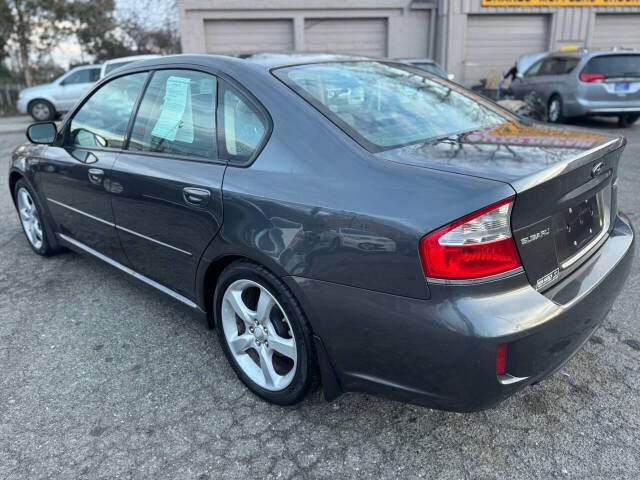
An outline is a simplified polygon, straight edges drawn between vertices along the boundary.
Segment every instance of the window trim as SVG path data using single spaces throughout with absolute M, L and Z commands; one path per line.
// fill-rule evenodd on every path
M 85 96 L 65 117 L 53 146 L 64 148 L 81 148 L 88 151 L 118 152 L 131 154 L 152 155 L 184 161 L 193 161 L 203 163 L 211 163 L 220 164 L 243 168 L 249 167 L 262 152 L 272 135 L 274 127 L 273 120 L 270 113 L 266 108 L 245 86 L 225 72 L 217 68 L 193 63 L 176 63 L 174 64 L 159 64 L 128 69 L 111 76 L 100 79 Z M 153 74 L 160 70 L 191 70 L 211 75 L 217 78 L 218 86 L 217 95 L 220 90 L 220 84 L 224 82 L 235 90 L 243 98 L 251 102 L 264 117 L 267 127 L 261 143 L 255 150 L 250 162 L 241 164 L 221 156 L 218 150 L 218 159 L 202 158 L 193 156 L 185 157 L 173 154 L 165 154 L 157 152 L 144 152 L 134 151 L 122 148 L 100 147 L 80 147 L 67 144 L 71 121 L 86 102 L 98 89 L 117 78 L 138 73 L 148 73 L 146 82 L 137 101 L 139 103 Z M 125 136 L 128 141 L 133 125 L 131 118 L 135 118 L 133 110 Z M 218 122 L 218 103 L 217 101 L 215 115 Z M 218 128 L 217 138 L 221 130 Z
M 245 95 L 246 89 L 237 88 L 226 80 L 220 79 L 217 92 L 216 119 L 217 130 L 218 156 L 226 161 L 230 166 L 243 167 L 249 167 L 261 153 L 269 139 L 273 129 L 273 123 L 271 117 L 261 103 L 254 98 L 253 95 Z M 265 131 L 250 157 L 245 160 L 239 160 L 237 156 L 229 153 L 226 148 L 226 143 L 224 117 L 224 92 L 230 91 L 248 104 L 253 108 L 265 127 Z
M 53 145 L 64 148 L 70 148 L 81 149 L 91 151 L 95 151 L 118 152 L 123 151 L 123 147 L 115 148 L 116 147 L 89 147 L 70 144 L 70 131 L 72 122 L 76 115 L 93 96 L 97 92 L 103 87 L 115 80 L 125 76 L 143 73 L 147 74 L 145 81 L 136 101 L 136 103 L 142 98 L 142 94 L 151 75 L 148 69 L 127 72 L 123 72 L 123 74 L 99 82 L 67 116 L 60 130 L 58 137 Z M 133 110 L 132 110 L 123 139 L 123 146 L 128 134 Z

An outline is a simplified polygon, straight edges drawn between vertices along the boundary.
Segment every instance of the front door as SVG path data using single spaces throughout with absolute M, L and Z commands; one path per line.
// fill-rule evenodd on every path
M 111 177 L 111 170 L 121 150 L 131 113 L 148 74 L 144 72 L 120 77 L 104 85 L 94 93 L 62 128 L 63 144 L 59 146 L 52 146 L 43 151 L 44 160 L 42 168 L 38 169 L 43 193 L 59 233 L 122 264 L 127 264 L 115 228 L 114 218 L 110 200 L 111 192 L 119 188 Z
M 117 231 L 126 254 L 135 270 L 181 294 L 194 298 L 196 271 L 201 255 L 217 233 L 222 223 L 222 183 L 226 163 L 219 160 L 216 136 L 216 103 L 217 81 L 213 75 L 191 70 L 159 70 L 154 73 L 146 90 L 134 122 L 128 147 L 116 160 L 111 175 L 112 183 L 117 184 L 119 189 L 112 189 L 112 201 Z

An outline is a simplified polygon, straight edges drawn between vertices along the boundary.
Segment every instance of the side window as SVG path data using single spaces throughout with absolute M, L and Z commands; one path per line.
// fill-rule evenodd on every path
M 558 61 L 558 59 L 552 58 L 551 59 L 547 59 L 542 61 L 542 65 L 538 74 L 539 76 L 542 75 L 551 75 L 555 74 L 555 71 L 557 67 Z
M 536 63 L 527 70 L 524 75 L 526 77 L 531 77 L 536 76 L 539 74 L 543 61 L 539 61 Z
M 155 72 L 147 88 L 134 124 L 128 149 L 133 150 L 192 156 L 213 159 L 217 158 L 216 137 L 216 102 L 217 82 L 214 76 L 196 71 L 184 70 L 161 70 Z
M 564 74 L 568 74 L 572 72 L 575 68 L 579 62 L 579 60 L 574 58 L 570 58 L 566 60 L 564 68 Z
M 89 82 L 95 82 L 99 79 L 100 75 L 100 68 L 99 68 L 88 69 L 89 73 Z
M 267 130 L 267 124 L 262 114 L 250 103 L 232 89 L 224 87 L 222 98 L 223 148 L 228 158 L 237 162 L 248 162 L 262 141 Z
M 62 83 L 64 85 L 71 85 L 81 83 L 86 83 L 90 81 L 90 70 L 86 69 L 82 69 L 74 72 L 64 79 Z
M 147 73 L 143 72 L 117 78 L 97 89 L 76 113 L 72 120 L 69 135 L 71 144 L 86 147 L 99 147 L 122 148 L 126 131 L 133 108 L 145 82 Z

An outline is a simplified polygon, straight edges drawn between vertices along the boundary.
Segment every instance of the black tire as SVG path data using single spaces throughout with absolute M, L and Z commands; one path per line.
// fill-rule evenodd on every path
M 36 122 L 55 120 L 57 113 L 54 106 L 46 100 L 42 99 L 36 99 L 29 103 L 28 112 Z
M 625 128 L 629 127 L 634 123 L 640 118 L 640 114 L 632 113 L 630 114 L 625 114 L 618 116 L 618 126 L 621 128 Z
M 43 215 L 43 210 L 39 203 L 37 197 L 31 188 L 24 179 L 19 179 L 14 186 L 14 197 L 16 201 L 16 208 L 23 232 L 27 240 L 27 242 L 34 252 L 42 256 L 50 256 L 58 252 L 59 248 L 53 246 L 48 237 L 48 232 L 52 231 L 47 226 L 47 220 Z M 40 223 L 42 232 L 42 243 L 40 247 L 36 248 L 30 239 L 21 218 L 18 206 L 19 204 L 18 196 L 21 189 L 26 189 L 36 209 L 38 219 Z
M 554 123 L 563 123 L 564 117 L 562 112 L 563 108 L 563 104 L 562 99 L 558 94 L 553 94 L 549 100 L 547 111 L 548 113 L 547 117 L 549 122 Z M 557 110 L 552 111 L 553 106 L 554 108 L 554 103 L 557 103 Z
M 237 375 L 250 390 L 263 399 L 269 402 L 280 405 L 291 405 L 299 402 L 319 385 L 319 375 L 311 328 L 299 304 L 291 292 L 281 280 L 261 265 L 245 260 L 239 260 L 229 265 L 221 274 L 216 285 L 213 303 L 214 311 L 214 321 L 219 341 L 228 360 Z M 266 288 L 276 299 L 287 315 L 297 347 L 297 358 L 296 370 L 290 384 L 282 390 L 274 391 L 265 389 L 249 378 L 239 365 L 231 352 L 223 330 L 222 319 L 222 300 L 227 287 L 236 281 L 242 279 L 249 280 L 257 283 Z

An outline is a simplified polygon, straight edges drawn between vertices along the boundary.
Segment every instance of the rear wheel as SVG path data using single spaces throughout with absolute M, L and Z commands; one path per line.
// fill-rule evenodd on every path
M 49 121 L 54 119 L 56 115 L 56 111 L 52 104 L 45 100 L 38 99 L 33 101 L 29 104 L 29 113 L 35 121 Z
M 634 114 L 624 114 L 619 116 L 618 119 L 618 126 L 622 128 L 626 128 L 630 126 L 634 123 L 640 118 L 640 114 L 632 113 Z
M 20 221 L 30 246 L 37 254 L 45 256 L 51 255 L 55 252 L 47 238 L 42 215 L 42 210 L 38 204 L 35 196 L 25 181 L 21 179 L 16 182 L 15 189 L 15 195 Z
M 558 95 L 554 95 L 549 99 L 548 110 L 548 121 L 554 123 L 561 123 L 564 118 L 562 112 L 562 98 Z
M 298 303 L 291 292 L 277 277 L 260 265 L 246 261 L 239 261 L 231 264 L 219 277 L 214 297 L 215 322 L 219 339 L 225 354 L 239 378 L 256 394 L 266 400 L 277 404 L 286 405 L 297 403 L 317 384 L 317 369 L 311 329 Z

